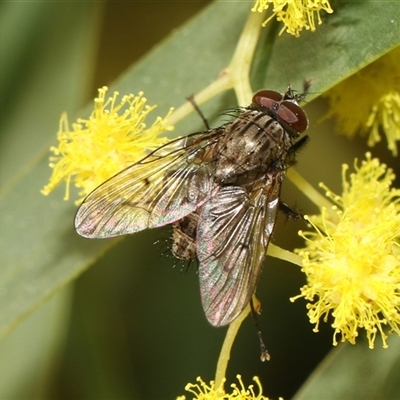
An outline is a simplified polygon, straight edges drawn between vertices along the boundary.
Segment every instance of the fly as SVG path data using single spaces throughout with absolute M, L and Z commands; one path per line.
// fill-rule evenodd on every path
M 287 207 L 280 201 L 281 186 L 287 168 L 294 164 L 296 152 L 308 140 L 307 136 L 299 137 L 308 127 L 307 115 L 297 102 L 304 100 L 304 94 L 296 95 L 290 86 L 284 94 L 269 90 L 262 90 L 255 94 L 250 105 L 239 110 L 232 121 L 220 127 L 193 134 L 171 141 L 109 179 L 89 194 L 78 209 L 75 219 L 75 226 L 77 233 L 86 238 L 106 238 L 138 232 L 144 229 L 173 224 L 173 241 L 172 250 L 175 257 L 185 260 L 198 259 L 200 288 L 203 309 L 208 320 L 213 326 L 223 326 L 233 321 L 251 301 L 261 275 L 268 245 L 274 230 L 278 209 Z

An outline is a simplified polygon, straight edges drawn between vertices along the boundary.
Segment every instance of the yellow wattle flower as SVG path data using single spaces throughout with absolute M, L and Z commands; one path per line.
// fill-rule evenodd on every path
M 73 125 L 71 130 L 65 113 L 61 117 L 58 134 L 58 146 L 50 149 L 54 155 L 50 157 L 50 166 L 53 170 L 49 184 L 44 187 L 42 194 L 47 195 L 62 182 L 66 182 L 65 200 L 69 199 L 69 189 L 71 182 L 80 189 L 79 194 L 81 199 L 106 180 L 118 172 L 144 157 L 148 152 L 166 143 L 168 139 L 159 137 L 160 133 L 174 129 L 167 124 L 167 118 L 172 110 L 164 118 L 158 117 L 148 128 L 145 121 L 149 114 L 157 106 L 149 106 L 141 91 L 137 96 L 132 94 L 126 95 L 118 102 L 119 92 L 114 92 L 113 96 L 106 99 L 107 87 L 102 87 L 99 91 L 99 96 L 94 101 L 94 109 L 88 119 L 79 118 Z
M 333 11 L 328 0 L 257 0 L 252 9 L 253 12 L 263 12 L 272 6 L 272 13 L 268 19 L 264 21 L 263 26 L 266 26 L 269 21 L 275 17 L 279 21 L 281 21 L 284 25 L 279 34 L 280 36 L 284 31 L 297 37 L 303 29 L 314 31 L 316 30 L 316 23 L 321 25 L 322 21 L 320 15 L 321 9 L 331 14 Z
M 330 101 L 330 110 L 325 118 L 336 118 L 336 131 L 351 138 L 358 134 L 368 137 L 368 145 L 372 147 L 381 140 L 381 136 L 385 135 L 388 143 L 388 149 L 392 152 L 393 156 L 397 156 L 397 143 L 400 139 L 400 70 L 399 66 L 400 50 L 399 46 L 343 81 L 324 94 Z
M 318 331 L 320 320 L 327 321 L 330 317 L 334 331 L 334 346 L 338 339 L 355 344 L 360 329 L 365 329 L 369 347 L 373 348 L 377 334 L 382 338 L 383 347 L 387 347 L 387 334 L 394 332 L 400 334 L 400 189 L 390 188 L 395 176 L 391 170 L 367 153 L 366 159 L 359 167 L 355 161 L 355 173 L 350 174 L 350 180 L 346 176 L 348 165 L 343 165 L 343 192 L 341 196 L 333 194 L 324 185 L 326 196 L 336 204 L 330 209 L 322 208 L 319 215 L 309 216 L 308 220 L 314 230 L 299 233 L 306 241 L 305 247 L 296 251 L 303 259 L 303 271 L 307 277 L 307 284 L 301 290 L 301 295 L 294 297 L 292 301 L 303 296 L 310 303 L 307 305 L 310 322 L 315 325 L 314 331 Z
M 258 389 L 255 391 L 254 385 L 250 385 L 247 389 L 244 385 L 240 374 L 236 376 L 240 385 L 231 384 L 232 392 L 227 394 L 223 388 L 223 383 L 220 388 L 216 388 L 213 380 L 209 384 L 205 383 L 200 377 L 196 379 L 198 383 L 194 384 L 188 383 L 184 389 L 196 397 L 190 397 L 195 400 L 268 400 L 268 398 L 262 395 L 262 388 L 261 383 L 258 377 L 254 377 L 253 379 Z M 179 396 L 176 400 L 185 400 L 186 396 Z

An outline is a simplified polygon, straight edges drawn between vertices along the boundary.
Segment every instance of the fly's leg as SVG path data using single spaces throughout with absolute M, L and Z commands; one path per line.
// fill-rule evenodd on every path
M 286 160 L 285 159 L 286 168 L 288 168 L 296 164 L 296 154 L 308 143 L 309 139 L 310 138 L 306 135 L 305 135 L 291 146 L 288 150 Z
M 287 219 L 292 220 L 298 221 L 299 220 L 304 219 L 304 216 L 296 210 L 288 205 L 288 204 L 282 201 L 280 201 L 279 206 L 280 211 L 284 213 L 287 218 Z
M 256 332 L 258 336 L 260 344 L 260 349 L 261 353 L 260 358 L 262 362 L 267 361 L 269 361 L 271 357 L 268 351 L 262 338 L 262 334 L 258 324 L 257 315 L 258 314 L 260 314 L 260 305 L 256 310 L 253 301 L 253 297 L 250 301 L 250 306 L 252 315 L 256 330 Z
M 207 130 L 209 130 L 211 129 L 206 118 L 199 107 L 195 100 L 194 95 L 190 95 L 192 96 L 187 97 L 187 99 L 192 105 L 201 118 L 205 125 Z

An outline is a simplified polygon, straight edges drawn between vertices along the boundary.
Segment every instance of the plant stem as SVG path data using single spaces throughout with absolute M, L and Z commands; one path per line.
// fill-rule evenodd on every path
M 261 31 L 265 13 L 255 12 L 250 13 L 240 37 L 233 56 L 228 67 L 222 70 L 218 78 L 200 92 L 194 96 L 196 103 L 200 105 L 212 98 L 219 93 L 229 89 L 234 88 L 238 101 L 239 106 L 244 106 L 250 104 L 253 92 L 252 91 L 249 77 L 251 65 L 256 47 Z M 173 125 L 180 120 L 193 111 L 193 106 L 188 102 L 186 102 L 172 113 L 168 119 L 167 123 Z
M 312 201 L 316 205 L 321 208 L 325 207 L 328 211 L 331 210 L 333 204 L 326 198 L 320 193 L 308 182 L 294 169 L 287 170 L 287 175 L 288 179 Z
M 299 256 L 295 254 L 290 251 L 283 249 L 271 243 L 269 243 L 267 253 L 267 255 L 273 257 L 281 259 L 297 265 L 301 267 L 302 267 L 302 258 Z
M 250 311 L 250 306 L 248 305 L 238 317 L 229 325 L 220 354 L 217 365 L 215 381 L 215 387 L 218 388 L 223 384 L 223 381 L 226 375 L 227 366 L 230 358 L 230 354 L 233 343 L 236 337 L 238 331 L 244 319 L 246 318 Z
M 254 54 L 258 41 L 262 27 L 262 23 L 266 12 L 251 12 L 246 22 L 234 54 L 228 68 L 230 72 L 231 77 L 238 101 L 239 106 L 244 106 L 250 104 L 253 93 L 250 82 L 250 71 Z

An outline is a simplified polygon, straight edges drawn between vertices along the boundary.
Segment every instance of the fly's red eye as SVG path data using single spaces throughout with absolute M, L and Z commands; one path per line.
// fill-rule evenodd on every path
M 271 109 L 276 108 L 276 104 L 282 100 L 283 96 L 278 92 L 270 90 L 263 90 L 254 94 L 252 101 L 255 104 Z
M 285 122 L 297 132 L 300 133 L 304 132 L 308 126 L 308 119 L 305 112 L 301 108 L 295 101 L 285 100 L 281 93 L 271 90 L 261 90 L 254 95 L 252 99 L 253 103 L 272 110 Z
M 277 111 L 277 115 L 297 132 L 300 133 L 304 132 L 308 126 L 308 119 L 306 114 L 298 104 L 291 101 L 283 101 L 280 105 Z

